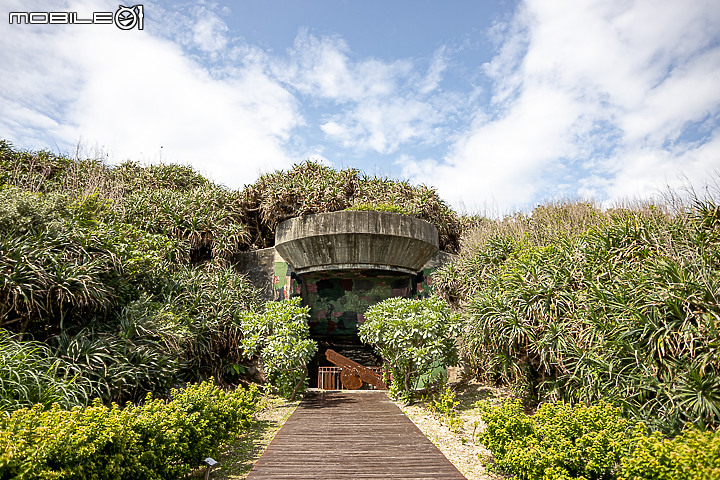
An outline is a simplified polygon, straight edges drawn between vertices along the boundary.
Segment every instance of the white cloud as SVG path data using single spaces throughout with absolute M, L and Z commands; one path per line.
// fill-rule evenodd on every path
M 325 114 L 320 127 L 330 142 L 336 142 L 356 153 L 362 152 L 393 153 L 405 145 L 437 142 L 449 114 L 459 107 L 449 108 L 449 94 L 428 95 L 437 89 L 447 64 L 444 47 L 434 53 L 425 73 L 419 76 L 417 62 L 406 60 L 385 62 L 372 58 L 353 60 L 350 48 L 341 37 L 333 36 L 316 36 L 303 29 L 298 35 L 287 59 L 273 61 L 273 73 L 291 88 L 304 95 L 334 104 L 329 110 L 339 113 Z
M 397 77 L 407 74 L 412 66 L 409 61 L 384 62 L 371 58 L 353 62 L 350 57 L 351 51 L 346 42 L 340 36 L 314 36 L 305 28 L 299 32 L 286 61 L 276 61 L 274 68 L 276 75 L 302 93 L 339 102 L 357 102 L 366 99 L 390 95 L 396 91 Z
M 0 95 L 0 130 L 5 137 L 30 148 L 49 147 L 36 140 L 50 136 L 66 147 L 80 140 L 105 147 L 116 162 L 129 158 L 156 161 L 161 157 L 165 161 L 191 164 L 218 181 L 236 187 L 254 181 L 258 172 L 287 167 L 294 161 L 282 147 L 294 128 L 303 122 L 294 96 L 261 69 L 251 64 L 218 78 L 186 54 L 179 45 L 145 31 L 122 31 L 110 25 L 82 26 L 40 25 L 36 26 L 22 25 L 3 29 L 0 35 L 0 76 L 7 81 Z M 215 51 L 223 46 L 223 26 L 217 16 L 210 18 L 211 25 L 199 26 L 194 34 L 200 48 Z M 68 4 L 53 6 L 56 10 L 95 11 L 98 6 Z
M 445 47 L 440 47 L 434 54 L 426 75 L 422 79 L 417 88 L 419 93 L 425 95 L 430 93 L 437 89 L 443 77 L 443 73 L 447 69 L 448 65 L 445 53 L 446 49 Z
M 193 40 L 198 47 L 203 51 L 212 53 L 220 51 L 227 46 L 228 42 L 227 35 L 228 27 L 216 13 L 200 5 L 196 10 L 192 28 Z
M 626 2 L 602 0 L 569 2 L 530 0 L 522 4 L 509 24 L 497 24 L 492 33 L 499 42 L 499 54 L 482 69 L 493 82 L 493 100 L 456 144 L 444 161 L 412 164 L 405 170 L 416 180 L 435 183 L 444 197 L 472 205 L 495 202 L 504 210 L 559 195 L 597 194 L 603 199 L 633 196 L 650 192 L 685 175 L 690 181 L 701 182 L 709 170 L 720 166 L 717 145 L 720 110 L 720 10 L 712 1 L 675 2 L 671 0 Z M 704 121 L 704 132 L 693 132 L 694 125 Z
M 431 140 L 434 125 L 439 124 L 444 120 L 434 108 L 428 103 L 412 99 L 407 100 L 400 97 L 393 97 L 385 99 L 377 100 L 371 99 L 360 103 L 346 113 L 334 116 L 331 120 L 322 125 L 322 130 L 331 138 L 341 141 L 345 147 L 373 151 L 383 154 L 395 152 L 402 144 L 411 140 Z

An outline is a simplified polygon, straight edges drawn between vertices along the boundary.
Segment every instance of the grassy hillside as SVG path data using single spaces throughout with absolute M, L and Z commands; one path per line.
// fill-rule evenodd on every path
M 0 141 L 0 341 L 3 347 L 0 356 L 0 404 L 6 411 L 35 403 L 86 404 L 93 398 L 120 402 L 141 400 L 148 391 L 163 394 L 175 385 L 212 377 L 223 384 L 241 381 L 247 366 L 243 359 L 239 313 L 258 308 L 258 297 L 252 286 L 230 266 L 230 257 L 239 252 L 273 245 L 275 228 L 280 221 L 299 215 L 354 208 L 381 208 L 391 203 L 403 212 L 437 224 L 444 249 L 457 250 L 460 233 L 460 219 L 430 188 L 363 175 L 352 169 L 337 171 L 309 161 L 265 176 L 242 190 L 232 190 L 211 182 L 188 167 L 173 164 L 144 166 L 130 161 L 114 166 L 92 159 L 75 159 L 45 151 L 33 152 L 16 150 L 7 141 Z
M 621 406 L 625 415 L 667 432 L 679 432 L 687 423 L 709 428 L 720 425 L 720 207 L 715 200 L 695 198 L 685 203 L 649 204 L 603 211 L 588 203 L 563 203 L 540 206 L 529 214 L 518 214 L 499 221 L 482 221 L 465 236 L 459 260 L 447 266 L 436 276 L 436 291 L 462 309 L 468 322 L 462 341 L 468 360 L 476 376 L 511 385 L 534 401 L 557 400 L 589 404 L 602 400 Z
M 37 403 L 83 406 L 96 396 L 107 402 L 140 401 L 148 391 L 163 394 L 174 386 L 211 377 L 227 385 L 242 382 L 245 369 L 241 346 L 240 313 L 259 307 L 255 289 L 230 266 L 230 257 L 239 252 L 272 245 L 276 224 L 297 215 L 355 208 L 394 209 L 428 220 L 439 228 L 443 249 L 460 253 L 457 260 L 441 269 L 434 278 L 436 291 L 462 313 L 466 321 L 461 341 L 466 361 L 476 377 L 511 385 L 533 401 L 561 400 L 589 404 L 602 400 L 621 406 L 624 414 L 666 432 L 677 432 L 689 423 L 710 428 L 720 424 L 720 364 L 718 325 L 720 320 L 720 208 L 716 199 L 704 198 L 605 210 L 584 202 L 549 204 L 499 220 L 461 218 L 430 188 L 364 175 L 354 169 L 336 170 L 309 161 L 265 176 L 241 190 L 231 190 L 207 180 L 188 167 L 175 165 L 143 166 L 130 162 L 112 166 L 94 160 L 69 158 L 46 152 L 25 152 L 0 140 L 0 406 L 6 411 Z

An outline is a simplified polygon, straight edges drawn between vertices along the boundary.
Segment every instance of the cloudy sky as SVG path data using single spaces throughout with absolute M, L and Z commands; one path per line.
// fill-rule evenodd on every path
M 119 1 L 0 1 L 0 136 L 21 149 L 49 149 L 61 153 L 102 156 L 112 163 L 127 160 L 185 163 L 231 188 L 241 188 L 261 174 L 311 158 L 339 168 L 348 167 L 436 187 L 443 198 L 463 211 L 506 213 L 555 198 L 591 198 L 604 201 L 652 196 L 669 186 L 691 183 L 697 186 L 720 175 L 720 4 L 715 0 L 600 0 L 452 1 L 304 0 L 143 2 L 143 29 L 122 30 L 115 25 L 10 24 L 10 12 L 76 12 L 79 19 L 91 19 L 93 12 L 116 12 Z

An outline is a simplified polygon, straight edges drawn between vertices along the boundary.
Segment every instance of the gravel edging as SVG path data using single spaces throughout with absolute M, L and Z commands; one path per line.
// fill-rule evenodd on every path
M 398 404 L 411 421 L 431 440 L 451 463 L 469 480 L 495 480 L 503 477 L 489 472 L 486 467 L 489 451 L 473 441 L 473 425 L 475 421 L 480 420 L 472 415 L 460 415 L 465 422 L 465 428 L 456 434 L 434 416 L 421 404 L 408 405 Z

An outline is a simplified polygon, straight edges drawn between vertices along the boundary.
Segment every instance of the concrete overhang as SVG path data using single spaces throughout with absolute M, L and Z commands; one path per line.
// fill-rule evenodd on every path
M 393 213 L 369 211 L 339 211 L 334 212 L 296 217 L 280 223 L 276 231 L 275 249 L 290 265 L 294 271 L 300 274 L 329 270 L 379 269 L 414 274 L 421 270 L 427 261 L 439 250 L 438 231 L 431 223 L 412 217 Z

